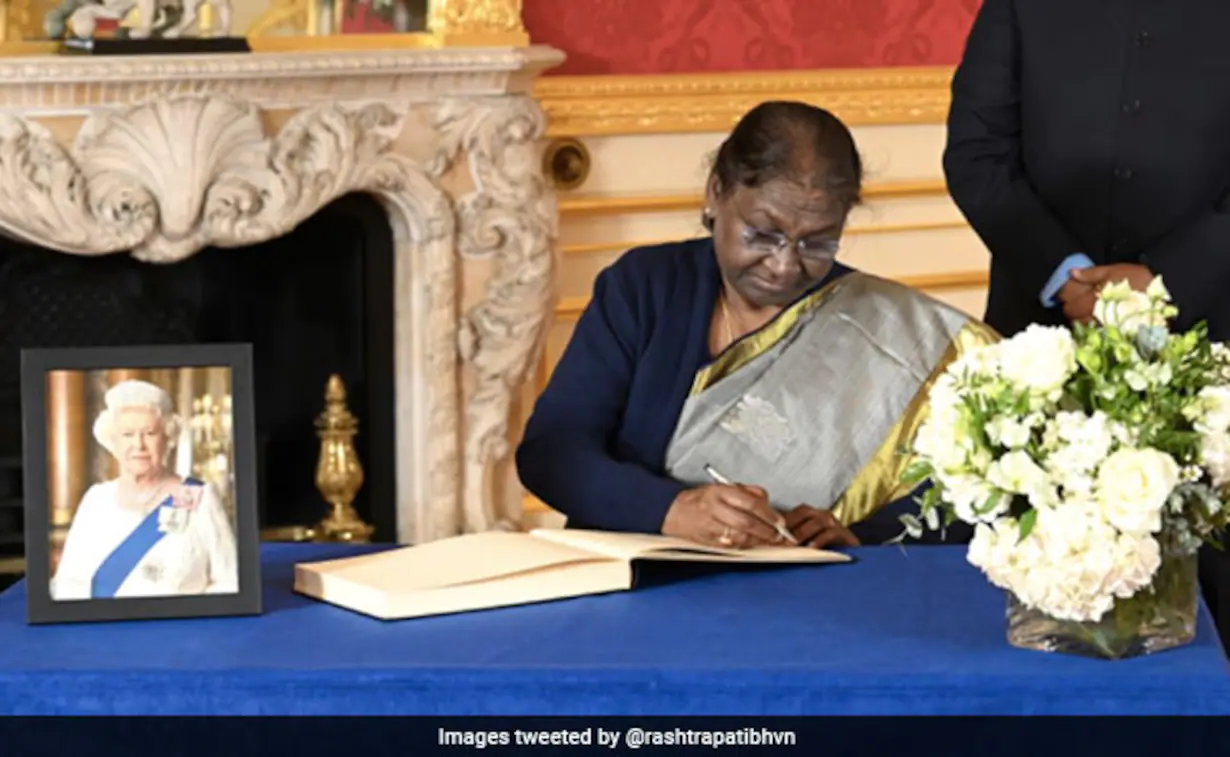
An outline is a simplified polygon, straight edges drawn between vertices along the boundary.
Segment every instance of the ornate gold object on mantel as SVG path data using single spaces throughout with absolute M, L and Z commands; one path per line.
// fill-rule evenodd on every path
M 326 406 L 316 423 L 321 446 L 316 475 L 316 486 L 332 510 L 318 525 L 317 534 L 318 540 L 334 542 L 367 542 L 374 529 L 360 519 L 352 504 L 364 481 L 363 471 L 354 444 L 358 421 L 346 406 L 346 389 L 340 377 L 335 374 L 329 377 L 326 389 Z

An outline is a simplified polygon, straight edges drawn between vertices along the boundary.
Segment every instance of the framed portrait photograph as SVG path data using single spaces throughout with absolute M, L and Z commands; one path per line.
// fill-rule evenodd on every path
M 261 603 L 251 347 L 216 345 L 22 350 L 21 356 L 24 474 L 24 526 L 27 563 L 28 617 L 30 624 L 259 614 Z

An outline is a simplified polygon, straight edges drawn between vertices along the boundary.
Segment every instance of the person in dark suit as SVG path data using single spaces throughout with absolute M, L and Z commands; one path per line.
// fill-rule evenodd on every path
M 991 276 L 985 322 L 1009 336 L 1034 323 L 1057 325 L 1089 319 L 1099 286 L 1124 279 L 1139 290 L 1160 274 L 1180 311 L 1174 326 L 1184 329 L 1205 320 L 1213 340 L 1230 341 L 1230 270 L 1230 89 L 1212 84 L 1230 78 L 1230 49 L 1224 34 L 1230 27 L 1230 2 L 1220 0 L 985 0 L 976 18 L 954 78 L 944 168 L 952 198 L 991 252 Z M 1224 641 L 1230 636 L 1230 558 L 1206 549 L 1201 558 L 1201 580 Z

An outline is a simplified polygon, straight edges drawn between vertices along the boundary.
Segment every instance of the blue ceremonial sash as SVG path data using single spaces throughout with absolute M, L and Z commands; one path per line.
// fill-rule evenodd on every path
M 171 505 L 174 500 L 174 495 L 168 495 L 157 507 L 153 509 L 133 531 L 110 554 L 101 564 L 91 580 L 91 598 L 113 598 L 120 587 L 135 568 L 150 550 L 160 542 L 165 535 L 160 529 L 159 515 L 162 509 Z M 184 483 L 188 485 L 202 486 L 201 482 L 189 477 Z

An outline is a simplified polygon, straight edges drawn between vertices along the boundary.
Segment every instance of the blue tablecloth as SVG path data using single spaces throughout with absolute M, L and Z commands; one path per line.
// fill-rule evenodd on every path
M 259 617 L 27 627 L 23 583 L 0 595 L 0 714 L 460 714 L 1230 714 L 1230 670 L 1206 616 L 1194 644 L 1150 657 L 1110 662 L 1013 649 L 1004 641 L 1004 597 L 964 561 L 963 549 L 941 547 L 857 549 L 857 564 L 727 572 L 694 567 L 685 580 L 663 580 L 636 591 L 539 605 L 386 623 L 295 595 L 290 589 L 292 562 L 352 554 L 354 547 L 267 544 L 264 548 L 265 614 Z

